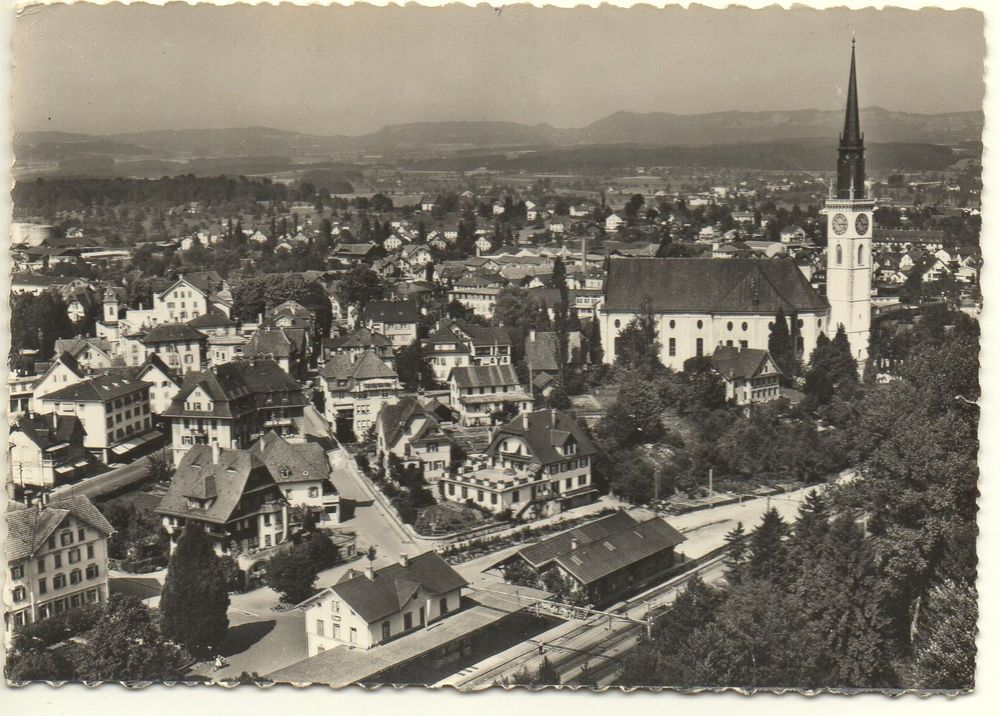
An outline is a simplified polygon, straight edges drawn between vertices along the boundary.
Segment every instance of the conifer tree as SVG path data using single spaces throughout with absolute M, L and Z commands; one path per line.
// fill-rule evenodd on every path
M 761 522 L 750 535 L 750 557 L 748 565 L 749 576 L 756 579 L 778 581 L 784 576 L 787 566 L 787 549 L 783 541 L 789 527 L 774 507 L 763 514 Z
M 194 655 L 207 656 L 218 650 L 226 639 L 229 623 L 227 612 L 230 602 L 222 564 L 199 522 L 188 522 L 170 560 L 160 603 L 163 630 L 168 637 L 182 644 Z
M 768 350 L 778 366 L 786 376 L 790 376 L 794 373 L 795 361 L 794 348 L 786 317 L 784 313 L 783 308 L 779 307 L 770 331 L 768 341 Z
M 747 555 L 746 534 L 743 523 L 739 521 L 735 527 L 725 535 L 725 542 L 728 548 L 727 554 L 723 561 L 727 570 L 727 579 L 731 582 L 738 582 L 742 577 L 742 567 L 746 563 Z
M 842 323 L 838 328 L 834 338 L 831 342 L 830 347 L 829 369 L 835 384 L 843 382 L 857 382 L 858 368 L 857 361 L 853 356 L 850 344 Z
M 796 594 L 807 619 L 820 637 L 823 646 L 818 655 L 819 670 L 825 674 L 827 682 L 848 687 L 875 687 L 888 685 L 892 667 L 891 642 L 886 638 L 888 619 L 884 606 L 882 588 L 870 542 L 866 541 L 861 528 L 850 514 L 843 514 L 829 523 L 824 535 L 817 540 L 817 548 L 810 558 L 798 565 L 802 571 L 791 591 Z
M 813 558 L 821 546 L 824 538 L 829 528 L 830 512 L 826 499 L 816 490 L 811 490 L 800 506 L 790 543 L 790 548 L 793 554 L 793 561 L 800 563 L 805 560 Z

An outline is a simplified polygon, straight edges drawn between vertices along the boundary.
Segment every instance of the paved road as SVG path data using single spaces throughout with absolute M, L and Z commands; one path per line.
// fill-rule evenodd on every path
M 374 491 L 359 473 L 355 461 L 341 449 L 339 462 L 345 467 L 334 472 L 333 481 L 342 498 L 351 501 L 354 505 L 354 515 L 342 523 L 344 528 L 356 530 L 359 550 L 375 545 L 379 556 L 375 566 L 397 560 L 401 554 L 416 555 L 429 549 L 421 540 L 413 540 L 394 516 L 376 498 Z

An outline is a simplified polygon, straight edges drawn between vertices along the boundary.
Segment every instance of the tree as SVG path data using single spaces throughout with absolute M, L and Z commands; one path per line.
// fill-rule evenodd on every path
M 304 550 L 318 570 L 327 569 L 337 564 L 339 556 L 338 550 L 332 539 L 326 534 L 319 532 L 310 532 L 299 546 Z
M 313 591 L 313 586 L 318 576 L 318 570 L 309 552 L 303 549 L 292 548 L 281 551 L 272 556 L 267 562 L 266 579 L 268 586 L 279 594 L 283 603 L 290 604 L 298 604 L 312 595 Z
M 664 406 L 657 392 L 650 389 L 649 382 L 641 371 L 629 371 L 620 382 L 618 396 L 598 425 L 597 432 L 600 439 L 612 449 L 656 441 L 662 434 L 662 414 Z
M 222 564 L 199 522 L 188 521 L 169 563 L 160 603 L 163 631 L 169 637 L 182 644 L 194 655 L 205 657 L 217 652 L 227 637 L 229 623 L 227 612 L 230 603 L 227 584 Z
M 839 487 L 831 496 L 840 510 L 860 510 L 866 512 L 869 532 L 884 579 L 891 623 L 888 631 L 900 652 L 910 650 L 913 627 L 931 585 L 949 579 L 963 584 L 974 579 L 978 478 L 979 378 L 978 338 L 974 334 L 956 335 L 948 344 L 922 349 L 902 366 L 899 381 L 872 386 L 864 396 L 852 434 L 855 452 L 861 461 L 858 479 Z
M 779 307 L 771 327 L 768 340 L 768 351 L 786 377 L 791 377 L 795 371 L 795 349 L 789 329 L 788 324 L 783 308 Z
M 914 662 L 908 677 L 909 687 L 923 689 L 973 689 L 975 678 L 976 642 L 978 611 L 977 594 L 974 586 L 947 581 L 933 587 L 930 592 L 923 620 L 915 641 Z
M 720 376 L 713 366 L 711 357 L 706 356 L 696 356 L 685 360 L 681 377 L 682 384 L 681 399 L 678 404 L 678 411 L 682 414 L 715 409 L 725 405 L 725 387 Z
M 800 507 L 789 544 L 793 563 L 800 565 L 812 562 L 822 545 L 829 528 L 831 514 L 827 500 L 817 490 L 812 490 L 807 495 Z
M 746 562 L 747 556 L 746 533 L 742 521 L 739 521 L 735 527 L 725 535 L 725 543 L 727 547 L 726 555 L 723 560 L 727 570 L 727 578 L 732 582 L 738 582 L 742 576 L 741 571 Z
M 100 619 L 87 636 L 86 643 L 81 647 L 82 655 L 77 664 L 77 677 L 86 681 L 122 681 L 128 683 L 171 680 L 176 678 L 186 659 L 182 650 L 175 644 L 166 640 L 150 610 L 134 596 L 121 594 L 112 594 Z
M 384 287 L 378 275 L 368 267 L 359 265 L 347 272 L 337 288 L 337 294 L 341 301 L 349 305 L 358 306 L 363 306 L 372 301 L 384 297 Z
M 24 349 L 34 349 L 39 351 L 39 359 L 48 359 L 53 353 L 55 341 L 60 338 L 68 338 L 74 336 L 74 326 L 68 315 L 66 302 L 60 297 L 49 291 L 44 291 L 37 295 L 27 293 L 20 293 L 11 295 L 11 350 L 10 357 L 13 362 Z
M 665 258 L 670 256 L 670 250 L 672 242 L 671 232 L 668 224 L 661 229 L 661 236 L 656 255 L 657 258 Z
M 395 359 L 395 368 L 400 380 L 408 391 L 416 391 L 420 389 L 427 389 L 434 385 L 435 381 L 433 369 L 425 357 L 419 339 L 415 341 L 398 352 Z
M 817 634 L 822 648 L 816 656 L 816 664 L 826 683 L 852 687 L 888 686 L 893 682 L 891 643 L 885 638 L 888 621 L 883 607 L 881 579 L 878 574 L 870 544 L 851 515 L 843 513 L 831 522 L 820 540 L 814 553 L 804 562 L 794 561 L 800 575 L 790 589 L 798 598 L 804 615 Z
M 519 415 L 519 410 L 516 403 L 508 401 L 503 401 L 497 410 L 490 414 L 492 425 L 503 425 L 511 421 Z
M 919 304 L 923 294 L 923 276 L 922 271 L 915 267 L 908 274 L 906 279 L 900 289 L 899 297 L 901 302 L 905 304 Z
M 773 506 L 763 515 L 760 523 L 749 536 L 749 559 L 747 567 L 749 577 L 777 582 L 788 570 L 787 549 L 783 541 L 788 532 L 788 525 Z
M 660 344 L 657 338 L 655 318 L 652 312 L 651 303 L 648 298 L 643 298 L 639 315 L 628 323 L 618 336 L 615 342 L 616 363 L 627 368 L 635 368 L 653 371 L 662 370 L 663 366 L 660 360 Z
M 5 674 L 8 680 L 16 684 L 37 681 L 67 681 L 75 679 L 76 673 L 74 663 L 58 651 L 44 649 L 25 652 L 8 652 L 8 656 L 5 666 Z
M 599 321 L 596 319 L 592 319 L 585 324 L 583 330 L 585 342 L 588 350 L 590 364 L 599 365 L 603 363 L 604 357 Z

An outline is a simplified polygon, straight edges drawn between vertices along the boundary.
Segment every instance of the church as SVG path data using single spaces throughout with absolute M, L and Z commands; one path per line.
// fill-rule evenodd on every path
M 617 336 L 647 305 L 655 318 L 663 365 L 679 371 L 688 358 L 712 354 L 718 345 L 766 350 L 772 324 L 779 309 L 795 324 L 789 326 L 800 355 L 807 361 L 821 332 L 831 337 L 842 324 L 860 367 L 867 358 L 871 317 L 871 249 L 874 200 L 868 198 L 865 185 L 864 138 L 860 126 L 854 46 L 852 41 L 851 65 L 844 128 L 839 142 L 836 187 L 825 203 L 828 242 L 826 296 L 814 289 L 791 259 L 611 258 L 599 318 L 605 362 L 615 362 Z

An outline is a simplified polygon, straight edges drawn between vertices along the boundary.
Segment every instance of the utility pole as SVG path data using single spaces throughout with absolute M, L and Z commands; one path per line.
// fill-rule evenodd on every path
M 713 492 L 713 468 L 709 468 L 709 477 L 708 496 L 712 498 Z

